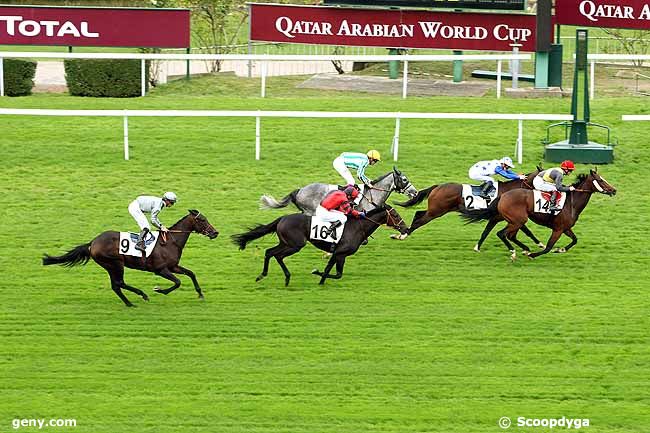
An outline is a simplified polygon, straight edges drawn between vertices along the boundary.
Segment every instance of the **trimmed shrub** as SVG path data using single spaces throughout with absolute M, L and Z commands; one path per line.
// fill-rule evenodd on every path
M 99 60 L 85 59 L 66 59 L 64 63 L 67 84 L 70 94 L 76 96 L 105 97 L 134 97 L 141 96 L 141 60 L 121 60 L 103 59 Z M 145 65 L 146 77 L 145 84 L 148 88 L 149 76 L 149 60 Z
M 5 96 L 25 96 L 31 94 L 34 83 L 34 78 L 37 64 L 35 61 L 18 59 L 3 59 Z

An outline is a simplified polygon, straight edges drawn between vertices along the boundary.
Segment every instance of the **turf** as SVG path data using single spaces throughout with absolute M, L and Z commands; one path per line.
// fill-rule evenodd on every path
M 12 418 L 76 418 L 75 432 L 245 432 L 249 433 L 382 432 L 496 432 L 499 417 L 589 418 L 592 432 L 637 432 L 650 430 L 650 349 L 647 284 L 650 277 L 647 125 L 621 123 L 620 114 L 648 113 L 647 100 L 631 98 L 601 98 L 592 103 L 592 120 L 611 126 L 617 143 L 615 164 L 598 169 L 620 191 L 616 197 L 594 196 L 574 229 L 580 241 L 570 253 L 511 263 L 503 245 L 492 235 L 479 255 L 471 250 L 482 226 L 466 226 L 453 214 L 426 225 L 405 242 L 389 240 L 390 230 L 380 229 L 368 245 L 348 261 L 343 279 L 320 286 L 309 271 L 326 263 L 311 246 L 286 261 L 294 276 L 288 289 L 278 265 L 272 261 L 269 278 L 255 284 L 265 248 L 275 245 L 275 237 L 265 238 L 241 253 L 228 239 L 253 224 L 269 222 L 286 211 L 258 211 L 257 201 L 262 192 L 280 196 L 312 181 L 339 181 L 330 161 L 341 151 L 379 149 L 385 160 L 368 171 L 374 177 L 391 169 L 389 151 L 394 122 L 381 120 L 315 119 L 265 119 L 262 123 L 262 160 L 254 161 L 255 128 L 253 119 L 130 119 L 131 161 L 122 160 L 122 119 L 91 118 L 1 117 L 0 151 L 3 156 L 0 255 L 2 303 L 0 307 L 0 431 L 10 431 Z M 568 100 L 515 100 L 487 98 L 397 98 L 295 90 L 291 79 L 269 79 L 268 99 L 260 99 L 252 82 L 213 79 L 171 84 L 144 98 L 125 100 L 40 96 L 0 99 L 2 107 L 59 108 L 223 109 L 525 112 L 568 113 Z M 149 304 L 127 294 L 139 308 L 127 309 L 111 291 L 106 273 L 94 264 L 72 269 L 40 266 L 42 252 L 59 253 L 86 242 L 105 229 L 137 229 L 126 208 L 139 193 L 159 194 L 168 189 L 177 192 L 180 204 L 161 213 L 168 224 L 181 218 L 189 207 L 202 210 L 221 233 L 215 241 L 193 234 L 181 262 L 196 272 L 207 298 L 199 302 L 189 280 L 167 297 L 153 293 L 151 288 L 168 282 L 150 274 L 127 270 L 125 281 L 150 293 Z M 447 181 L 466 181 L 467 169 L 476 160 L 513 154 L 517 122 L 402 120 L 399 168 L 420 188 Z M 516 169 L 529 172 L 542 158 L 545 122 L 526 122 L 523 165 Z M 399 210 L 409 222 L 415 209 Z M 544 239 L 548 229 L 531 227 Z M 509 431 L 548 431 L 513 428 Z

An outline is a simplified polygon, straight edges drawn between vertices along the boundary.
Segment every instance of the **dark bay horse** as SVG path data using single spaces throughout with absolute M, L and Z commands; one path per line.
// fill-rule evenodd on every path
M 597 192 L 605 195 L 614 196 L 618 191 L 593 169 L 589 174 L 579 174 L 573 186 L 576 191 L 568 192 L 563 209 L 556 215 L 535 212 L 534 192 L 530 190 L 520 189 L 509 191 L 498 198 L 486 209 L 474 211 L 462 210 L 462 217 L 470 223 L 492 218 L 497 214 L 507 221 L 507 226 L 497 233 L 499 237 L 510 251 L 512 260 L 516 260 L 516 253 L 510 241 L 512 241 L 523 249 L 530 259 L 549 252 L 564 232 L 572 240 L 566 247 L 560 248 L 555 252 L 566 252 L 577 243 L 577 238 L 572 229 L 580 215 L 587 205 L 593 193 Z M 516 239 L 517 232 L 529 219 L 537 224 L 551 228 L 552 233 L 543 251 L 531 253 L 527 246 Z
M 178 265 L 184 247 L 191 233 L 196 232 L 212 239 L 217 237 L 218 233 L 208 221 L 206 217 L 196 210 L 190 210 L 188 214 L 168 229 L 168 241 L 163 245 L 159 240 L 148 258 L 121 255 L 119 251 L 120 232 L 114 231 L 105 231 L 88 243 L 80 245 L 60 256 L 55 257 L 45 254 L 43 258 L 43 265 L 59 264 L 70 267 L 80 264 L 85 265 L 91 258 L 109 273 L 112 289 L 128 307 L 134 306 L 126 297 L 121 289 L 125 289 L 141 296 L 144 301 L 148 300 L 148 296 L 140 290 L 125 283 L 123 277 L 125 267 L 154 273 L 173 282 L 174 285 L 166 289 L 154 288 L 155 291 L 166 295 L 180 286 L 181 282 L 173 273 L 184 274 L 191 279 L 200 298 L 204 298 L 195 275 L 192 271 Z
M 461 211 L 466 209 L 464 201 L 462 196 L 463 184 L 459 183 L 444 183 L 446 184 L 434 185 L 418 192 L 417 196 L 405 202 L 396 204 L 403 207 L 410 207 L 421 202 L 428 197 L 428 205 L 427 210 L 421 210 L 416 212 L 412 222 L 406 234 L 396 235 L 390 236 L 395 239 L 403 240 L 421 226 L 452 211 Z M 522 180 L 517 179 L 503 182 L 499 181 L 498 186 L 497 197 L 511 190 L 523 188 L 532 189 L 533 178 L 544 169 L 537 165 L 536 170 L 526 175 L 526 179 Z M 497 215 L 494 219 L 489 221 L 473 250 L 479 252 L 482 244 L 496 224 L 503 220 Z M 521 228 L 524 233 L 529 237 L 541 248 L 545 247 L 526 226 Z
M 285 274 L 285 287 L 289 284 L 291 275 L 283 261 L 287 257 L 298 252 L 309 242 L 318 248 L 326 252 L 330 252 L 331 242 L 310 239 L 310 216 L 301 213 L 283 216 L 266 225 L 257 225 L 248 232 L 231 236 L 233 241 L 243 251 L 248 243 L 273 232 L 277 233 L 279 240 L 279 244 L 266 250 L 263 271 L 255 280 L 259 281 L 267 276 L 270 259 L 275 258 Z M 385 224 L 402 232 L 406 231 L 407 226 L 397 211 L 389 206 L 375 208 L 367 212 L 365 219 L 359 219 L 349 218 L 339 241 L 323 272 L 315 270 L 313 274 L 321 276 L 319 284 L 324 284 L 327 278 L 340 279 L 343 273 L 343 268 L 347 257 L 356 253 L 364 240 L 369 236 L 381 225 Z M 334 265 L 336 265 L 336 275 L 330 275 L 329 273 Z

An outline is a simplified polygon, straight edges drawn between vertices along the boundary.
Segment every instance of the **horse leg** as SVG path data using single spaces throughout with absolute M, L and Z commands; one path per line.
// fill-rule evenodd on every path
M 168 280 L 173 281 L 174 285 L 166 289 L 160 289 L 159 287 L 155 287 L 154 290 L 155 292 L 167 295 L 168 294 L 179 287 L 181 284 L 181 282 L 169 269 L 165 268 L 160 271 L 155 273 L 158 275 Z
M 204 299 L 201 289 L 194 273 L 190 270 L 186 268 L 177 265 L 170 270 L 174 273 L 175 273 L 187 275 L 192 281 L 193 284 L 196 292 L 197 292 L 200 299 Z
M 256 278 L 256 282 L 258 282 L 268 275 L 268 271 L 270 260 L 273 257 L 287 246 L 281 243 L 274 247 L 270 248 L 265 251 L 265 256 L 264 261 L 263 270 L 260 275 Z
M 124 269 L 123 264 L 118 261 L 106 261 L 98 258 L 94 260 L 102 267 L 106 270 L 109 275 L 110 280 L 112 289 L 115 293 L 124 303 L 128 307 L 134 307 L 135 305 L 131 303 L 121 290 L 123 284 L 123 277 Z
M 516 260 L 516 252 L 514 248 L 510 242 L 509 241 L 506 233 L 507 233 L 508 228 L 510 227 L 510 222 L 506 227 L 498 232 L 497 231 L 497 236 L 499 237 L 511 254 L 511 260 Z
M 346 258 L 345 256 L 339 255 L 336 259 L 336 273 L 335 275 L 331 275 L 328 273 L 324 273 L 322 277 L 321 282 L 318 284 L 323 284 L 326 278 L 337 279 L 341 279 L 343 274 L 343 270 Z
M 551 251 L 553 247 L 562 234 L 562 230 L 554 230 L 551 235 L 544 250 L 533 253 L 527 256 L 531 259 L 547 253 Z
M 541 249 L 545 248 L 545 246 L 534 234 L 526 225 L 521 226 L 521 231 L 527 236 Z
M 426 224 L 432 220 L 442 215 L 442 213 L 438 212 L 432 212 L 429 210 L 424 211 L 420 210 L 415 213 L 413 220 L 410 227 L 408 228 L 407 233 L 398 235 L 396 234 L 392 235 L 391 238 L 401 240 L 405 239 L 417 229 L 422 226 Z
M 149 301 L 149 297 L 141 290 L 135 287 L 128 285 L 122 280 L 121 285 L 121 287 L 140 296 L 144 301 Z
M 482 233 L 480 238 L 474 248 L 474 251 L 479 252 L 480 252 L 480 250 L 481 246 L 489 234 L 496 225 L 498 222 L 496 218 L 491 218 L 488 222 Z
M 284 263 L 283 259 L 296 253 L 302 249 L 302 246 L 296 247 L 291 247 L 285 246 L 285 249 L 281 251 L 275 255 L 276 260 L 282 269 L 285 275 L 285 287 L 289 285 L 291 275 L 288 269 Z
M 577 237 L 574 232 L 570 229 L 565 229 L 564 234 L 571 238 L 571 242 L 565 247 L 558 248 L 553 252 L 560 253 L 564 253 L 568 251 L 570 249 L 578 243 Z
M 527 255 L 530 253 L 530 249 L 522 242 L 517 239 L 517 234 L 519 229 L 521 229 L 526 226 L 521 226 L 518 230 L 511 234 L 509 238 L 511 240 L 518 246 L 522 249 L 525 255 Z
M 332 255 L 329 260 L 323 272 L 320 272 L 316 270 L 315 270 L 311 273 L 315 275 L 321 276 L 321 278 L 319 282 L 319 286 L 324 284 L 327 277 L 332 268 L 337 262 L 337 255 Z

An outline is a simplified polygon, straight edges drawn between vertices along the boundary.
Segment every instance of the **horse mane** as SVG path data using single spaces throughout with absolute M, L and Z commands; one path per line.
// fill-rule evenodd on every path
M 375 183 L 379 182 L 387 177 L 392 174 L 393 174 L 393 171 L 391 171 L 381 176 L 376 179 L 371 181 L 372 184 L 377 184 Z
M 386 210 L 387 209 L 383 206 L 379 206 L 366 212 L 367 216 L 372 216 L 380 213 Z
M 171 226 L 168 228 L 172 229 L 179 225 L 179 224 L 187 218 L 192 215 L 196 215 L 200 212 L 196 210 L 191 209 L 193 210 L 189 210 L 187 215 L 184 216 L 179 220 Z
M 588 175 L 584 173 L 580 173 L 582 174 L 578 174 L 578 175 L 575 182 L 571 185 L 574 187 L 578 187 L 580 185 L 587 179 Z

